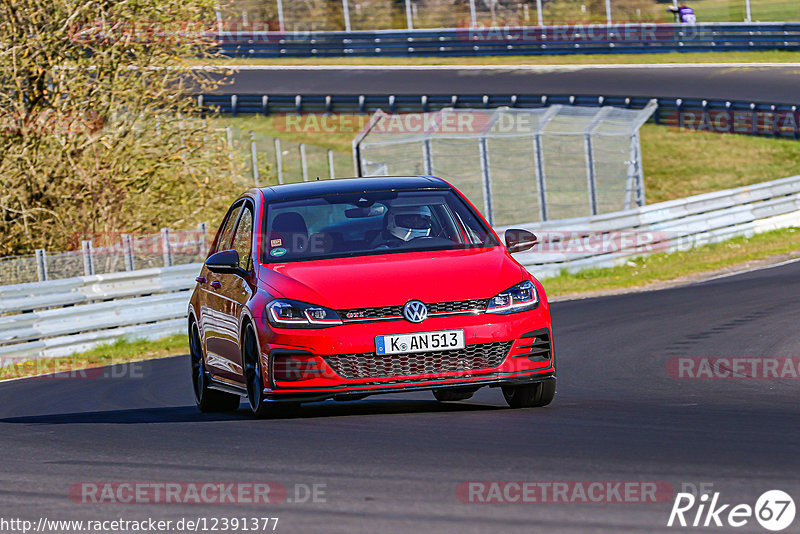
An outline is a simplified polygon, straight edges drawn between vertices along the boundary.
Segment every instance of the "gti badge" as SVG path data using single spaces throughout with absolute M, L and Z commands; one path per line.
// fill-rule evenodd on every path
M 413 323 L 420 323 L 426 319 L 428 314 L 427 308 L 423 302 L 416 300 L 412 300 L 405 304 L 403 311 L 404 318 Z

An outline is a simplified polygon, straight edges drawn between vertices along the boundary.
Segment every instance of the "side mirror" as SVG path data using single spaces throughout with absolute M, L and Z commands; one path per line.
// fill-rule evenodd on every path
M 519 229 L 510 229 L 505 232 L 504 237 L 507 249 L 512 253 L 525 251 L 534 247 L 538 242 L 537 236 L 527 230 Z
M 225 250 L 213 254 L 206 259 L 205 264 L 209 270 L 215 273 L 231 273 L 239 271 L 239 256 L 236 250 Z

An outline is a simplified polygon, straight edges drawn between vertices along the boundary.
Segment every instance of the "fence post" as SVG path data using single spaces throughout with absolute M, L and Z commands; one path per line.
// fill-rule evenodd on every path
M 591 211 L 591 215 L 597 215 L 598 211 L 597 201 L 596 178 L 596 174 L 592 136 L 597 127 L 606 117 L 610 112 L 612 108 L 605 106 L 599 108 L 599 110 L 594 116 L 585 130 L 585 162 L 587 173 L 587 178 Z
M 126 271 L 131 271 L 135 270 L 134 253 L 133 248 L 132 237 L 128 234 L 122 234 L 122 241 L 124 262 Z
M 405 7 L 407 23 L 407 30 L 413 30 L 413 20 L 411 4 L 411 0 L 405 0 Z
M 750 0 L 745 0 L 746 12 L 746 17 L 745 22 L 750 23 L 752 22 L 751 7 L 751 5 Z
M 611 4 L 611 0 L 607 0 L 605 1 L 606 13 L 607 23 L 609 26 L 612 25 L 612 15 Z
M 301 165 L 303 181 L 308 181 L 308 174 L 305 144 L 300 142 L 299 147 L 300 157 L 301 161 Z
M 277 7 L 279 23 L 279 30 L 282 32 L 286 31 L 285 30 L 285 24 L 283 6 L 282 0 L 277 0 Z
M 259 174 L 258 167 L 257 150 L 254 132 L 250 131 L 251 158 L 252 172 L 255 186 L 259 188 Z
M 202 222 L 197 225 L 198 233 L 200 234 L 201 244 L 201 256 L 205 256 L 208 252 L 208 232 L 207 223 Z
M 163 261 L 164 267 L 169 267 L 173 266 L 173 259 L 171 246 L 170 241 L 169 228 L 161 228 L 161 244 Z
M 487 138 L 483 135 L 479 140 L 480 163 L 485 214 L 486 218 L 490 225 L 494 225 L 493 216 L 492 196 L 491 187 L 490 166 L 488 148 Z
M 89 276 L 94 275 L 95 272 L 94 268 L 93 253 L 93 248 L 91 240 L 82 240 L 81 245 L 83 257 L 84 271 L 84 275 Z
M 279 138 L 274 138 L 274 143 L 276 158 L 277 176 L 279 184 L 283 184 L 282 156 Z
M 471 23 L 471 28 L 473 28 L 474 29 L 477 25 L 477 20 L 476 9 L 475 0 L 469 0 L 470 13 Z
M 534 152 L 535 170 L 537 182 L 537 187 L 539 195 L 539 202 L 540 220 L 544 222 L 548 220 L 547 204 L 546 197 L 546 183 L 541 134 L 542 133 L 536 133 L 533 140 L 534 146 Z
M 433 170 L 432 154 L 431 147 L 431 141 L 429 137 L 423 141 L 423 146 L 422 144 L 423 151 L 424 173 L 427 175 L 433 175 L 434 171 Z
M 587 178 L 589 194 L 590 207 L 592 215 L 597 215 L 597 205 L 596 182 L 593 148 L 592 137 L 592 133 L 585 133 L 585 161 L 587 172 Z
M 45 249 L 36 249 L 35 254 L 36 254 L 37 270 L 37 274 L 39 282 L 48 281 L 48 275 L 46 253 Z
M 561 105 L 556 104 L 548 107 L 544 115 L 540 120 L 534 132 L 533 138 L 534 152 L 534 164 L 537 182 L 537 187 L 539 195 L 539 201 L 540 217 L 541 221 L 547 221 L 549 217 L 547 206 L 547 197 L 546 178 L 543 149 L 542 140 L 542 136 L 545 128 L 549 123 L 562 109 Z
M 645 206 L 646 202 L 645 193 L 645 188 L 642 163 L 642 158 L 640 138 L 638 129 L 634 137 L 635 141 L 635 156 L 637 164 L 637 173 L 636 177 L 637 181 L 637 190 L 636 188 L 637 195 L 636 202 L 638 207 Z
M 329 174 L 330 179 L 335 179 L 334 162 L 333 151 L 329 148 L 327 151 Z
M 342 0 L 343 14 L 345 25 L 345 32 L 351 32 L 351 26 L 349 8 L 348 0 Z
M 544 26 L 543 17 L 543 13 L 542 0 L 536 0 L 538 25 L 540 27 Z

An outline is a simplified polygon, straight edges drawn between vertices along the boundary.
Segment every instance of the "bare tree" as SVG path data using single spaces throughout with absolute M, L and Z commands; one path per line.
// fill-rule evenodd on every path
M 187 70 L 183 57 L 213 55 L 214 45 L 207 30 L 213 30 L 214 2 L 207 0 L 109 0 L 103 1 L 53 0 L 0 0 L 0 236 L 0 254 L 27 252 L 36 247 L 61 248 L 74 247 L 83 234 L 152 231 L 164 225 L 177 226 L 208 218 L 208 210 L 220 210 L 235 186 L 218 169 L 226 160 L 223 141 L 198 117 L 196 103 L 187 94 L 210 89 L 214 82 L 203 70 Z

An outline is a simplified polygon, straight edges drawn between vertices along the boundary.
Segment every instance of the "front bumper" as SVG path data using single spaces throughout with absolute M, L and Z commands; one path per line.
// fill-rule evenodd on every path
M 313 400 L 359 398 L 367 395 L 462 387 L 473 388 L 528 384 L 555 378 L 555 357 L 548 309 L 537 309 L 510 315 L 483 314 L 432 318 L 418 324 L 400 321 L 340 325 L 332 328 L 315 330 L 277 330 L 263 324 L 261 345 L 262 363 L 267 371 L 264 393 L 266 398 L 277 401 L 309 401 Z M 499 365 L 425 374 L 344 378 L 326 363 L 325 356 L 352 355 L 375 356 L 375 336 L 388 334 L 422 332 L 454 329 L 464 329 L 466 346 L 488 343 L 507 343 L 511 346 Z M 275 362 L 284 363 L 288 357 L 302 370 L 300 379 L 286 380 L 281 372 L 276 373 Z M 531 347 L 534 340 L 540 345 L 546 340 L 549 351 L 546 357 L 532 356 Z

